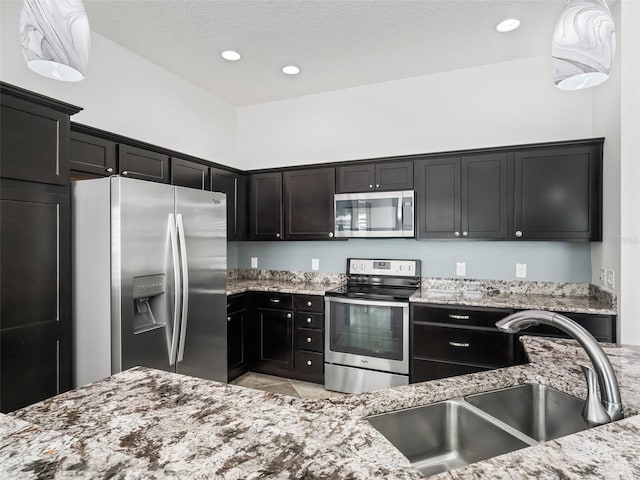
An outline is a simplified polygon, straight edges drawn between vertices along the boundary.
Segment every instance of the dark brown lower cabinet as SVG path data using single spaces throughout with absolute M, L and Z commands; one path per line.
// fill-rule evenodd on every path
M 256 313 L 259 329 L 258 354 L 255 365 L 255 370 L 264 373 L 288 377 L 294 367 L 294 323 L 292 311 L 280 310 L 257 309 Z
M 245 294 L 229 297 L 227 308 L 227 359 L 228 381 L 231 381 L 243 374 L 247 372 L 251 359 L 251 345 Z
M 2 287 L 0 291 L 0 411 L 7 412 L 23 407 L 69 389 L 71 385 L 70 360 L 70 213 L 69 188 L 21 181 L 2 180 L 0 184 L 0 283 Z
M 475 308 L 451 306 L 427 306 L 411 304 L 411 354 L 410 383 L 414 383 L 461 375 L 515 365 L 518 361 L 515 345 L 516 340 L 515 335 L 501 332 L 493 326 L 495 322 L 510 314 L 512 310 Z

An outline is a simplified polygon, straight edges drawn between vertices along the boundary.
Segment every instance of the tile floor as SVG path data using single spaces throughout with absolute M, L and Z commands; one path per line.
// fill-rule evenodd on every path
M 341 393 L 325 390 L 322 385 L 258 373 L 248 372 L 229 383 L 234 385 L 290 396 L 307 399 L 324 399 L 332 397 L 345 395 Z

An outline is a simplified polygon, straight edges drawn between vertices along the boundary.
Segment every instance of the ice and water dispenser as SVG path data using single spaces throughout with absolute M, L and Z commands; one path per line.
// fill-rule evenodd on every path
M 133 278 L 134 323 L 133 321 L 134 335 L 165 326 L 166 320 L 165 281 L 165 274 L 156 274 L 152 275 L 138 276 Z

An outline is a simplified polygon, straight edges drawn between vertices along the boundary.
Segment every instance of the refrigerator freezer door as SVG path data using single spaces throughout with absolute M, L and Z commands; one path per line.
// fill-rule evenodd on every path
M 226 195 L 180 187 L 176 187 L 176 216 L 180 216 L 182 221 L 178 223 L 181 253 L 186 260 L 188 272 L 182 288 L 187 288 L 187 298 L 183 301 L 188 307 L 183 323 L 184 334 L 179 341 L 177 372 L 184 374 L 223 382 L 227 382 L 226 297 Z
M 175 370 L 171 356 L 174 327 L 174 318 L 180 307 L 176 303 L 179 280 L 174 273 L 179 263 L 174 262 L 174 250 L 172 243 L 172 225 L 175 208 L 174 187 L 167 185 L 131 179 L 113 177 L 111 181 L 112 271 L 112 374 L 138 365 L 170 371 Z

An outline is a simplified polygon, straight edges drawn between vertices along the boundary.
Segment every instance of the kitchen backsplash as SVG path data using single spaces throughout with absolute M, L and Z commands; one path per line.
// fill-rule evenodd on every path
M 319 273 L 345 273 L 346 261 L 349 257 L 421 259 L 423 276 L 445 278 L 456 278 L 456 262 L 466 263 L 466 277 L 458 277 L 495 280 L 520 280 L 515 277 L 516 262 L 527 264 L 527 281 L 586 283 L 591 282 L 591 248 L 589 242 L 498 242 L 453 240 L 449 241 L 418 241 L 411 239 L 351 239 L 347 241 L 317 241 L 229 242 L 229 268 L 251 268 L 250 257 L 258 257 L 258 269 L 311 272 L 312 258 L 319 259 Z

